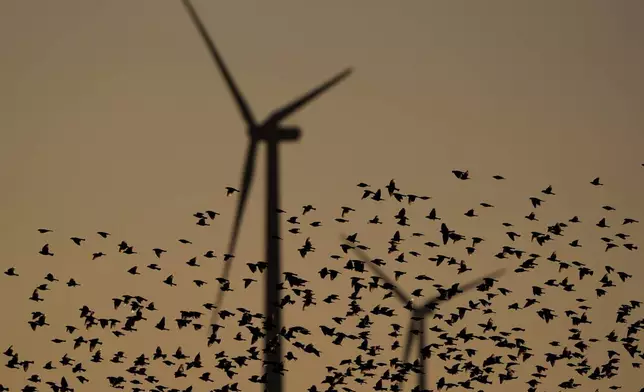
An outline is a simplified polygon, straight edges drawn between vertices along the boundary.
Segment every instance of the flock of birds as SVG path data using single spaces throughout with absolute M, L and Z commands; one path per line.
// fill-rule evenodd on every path
M 435 390 L 483 390 L 497 383 L 518 382 L 517 368 L 527 366 L 533 369 L 527 380 L 515 385 L 514 390 L 537 391 L 553 366 L 573 368 L 577 376 L 556 381 L 559 389 L 591 388 L 588 383 L 594 380 L 610 380 L 617 376 L 622 362 L 639 370 L 644 354 L 638 343 L 638 336 L 644 326 L 644 319 L 633 320 L 633 314 L 642 302 L 634 298 L 615 309 L 615 328 L 605 336 L 585 337 L 583 326 L 591 323 L 589 301 L 606 296 L 610 290 L 632 278 L 631 274 L 614 265 L 597 266 L 559 258 L 555 249 L 543 254 L 529 253 L 515 245 L 522 236 L 546 250 L 551 243 L 560 244 L 570 226 L 591 223 L 575 215 L 550 224 L 542 224 L 538 217 L 539 210 L 546 199 L 556 194 L 550 185 L 528 200 L 532 207 L 525 219 L 542 228 L 527 232 L 518 232 L 513 223 L 504 223 L 509 245 L 501 245 L 494 257 L 512 262 L 513 274 L 525 274 L 539 268 L 556 268 L 560 275 L 544 282 L 535 282 L 529 297 L 518 299 L 494 277 L 485 278 L 475 287 L 479 297 L 449 312 L 433 304 L 432 341 L 420 350 L 424 358 L 436 358 L 444 363 L 444 373 L 435 379 Z M 307 391 L 357 391 L 368 387 L 378 391 L 397 391 L 402 380 L 413 383 L 414 374 L 422 370 L 418 358 L 407 363 L 400 359 L 399 350 L 404 344 L 403 336 L 420 332 L 391 322 L 388 337 L 372 336 L 371 325 L 414 308 L 414 301 L 432 296 L 424 292 L 434 278 L 423 273 L 413 279 L 423 286 L 413 290 L 400 309 L 387 306 L 385 300 L 399 296 L 397 282 L 405 275 L 404 264 L 415 258 L 430 260 L 433 268 L 454 268 L 458 274 L 474 275 L 468 261 L 450 255 L 459 244 L 467 255 L 473 255 L 485 238 L 461 234 L 443 220 L 436 208 L 422 207 L 429 213 L 424 217 L 436 227 L 430 232 L 412 231 L 408 213 L 414 203 L 425 203 L 430 197 L 404 192 L 392 180 L 384 187 L 378 189 L 361 182 L 361 203 L 388 201 L 401 204 L 393 222 L 375 215 L 367 220 L 368 225 L 395 224 L 387 245 L 388 259 L 354 259 L 350 252 L 370 251 L 357 232 L 346 236 L 332 257 L 335 266 L 322 266 L 315 276 L 301 276 L 292 272 L 283 272 L 281 308 L 298 304 L 304 310 L 318 306 L 316 295 L 326 304 L 335 304 L 336 314 L 317 330 L 298 325 L 283 327 L 279 344 L 285 345 L 285 362 L 272 367 L 273 371 L 287 373 L 291 363 L 301 356 L 323 357 L 322 342 L 339 346 L 346 342 L 354 342 L 354 355 L 326 367 L 327 375 Z M 267 319 L 262 315 L 234 304 L 219 310 L 214 303 L 204 303 L 202 309 L 181 311 L 176 317 L 155 315 L 159 310 L 153 301 L 143 296 L 126 294 L 112 299 L 114 309 L 128 309 L 121 317 L 97 313 L 88 304 L 80 308 L 77 322 L 64 326 L 65 335 L 52 337 L 53 344 L 67 344 L 72 349 L 61 358 L 37 364 L 23 357 L 15 343 L 5 349 L 6 367 L 25 374 L 26 382 L 21 392 L 37 392 L 45 383 L 53 392 L 70 392 L 82 385 L 105 382 L 115 389 L 129 388 L 133 391 L 170 392 L 208 390 L 219 392 L 241 391 L 238 373 L 252 362 L 261 361 Z M 207 347 L 221 345 L 221 328 L 237 328 L 234 339 L 245 346 L 243 354 L 236 355 L 221 351 L 214 355 L 215 366 L 204 366 L 201 353 L 184 353 L 182 348 L 159 346 L 152 353 L 103 352 L 103 341 L 94 330 L 103 329 L 118 337 L 143 331 L 146 321 L 162 331 L 190 328 L 208 333 Z M 516 326 L 506 331 L 496 325 L 494 315 L 506 307 L 497 305 L 499 297 L 517 299 L 506 308 L 511 311 L 534 311 L 545 325 L 557 318 L 567 318 L 570 325 L 567 341 L 551 341 L 552 351 L 539 356 L 523 335 L 526 329 Z M 633 252 L 639 249 L 627 231 L 629 227 L 639 223 L 635 217 L 608 217 L 592 223 L 599 228 L 606 252 Z M 47 315 L 37 307 L 60 282 L 51 272 L 43 272 L 44 280 L 32 288 L 30 299 L 35 304 L 27 323 L 33 331 L 54 327 L 47 322 Z M 307 234 L 297 252 L 302 259 L 316 251 L 314 238 L 304 227 L 303 216 L 316 212 L 314 205 L 304 205 L 300 214 L 284 218 L 290 234 Z M 160 362 L 174 371 L 174 378 L 194 378 L 194 383 L 186 389 L 171 388 L 148 371 L 151 362 Z M 88 367 L 105 361 L 129 364 L 124 373 L 115 373 L 104 380 L 89 380 L 84 374 Z M 541 306 L 540 299 L 547 294 L 576 296 L 577 308 L 562 311 Z M 316 292 L 307 285 L 312 279 L 323 279 L 326 287 L 345 284 L 349 293 L 345 308 L 338 294 Z M 123 272 L 133 275 L 141 274 L 144 268 L 160 273 L 159 283 L 177 286 L 174 275 L 165 275 L 160 261 L 143 267 L 136 265 Z M 245 288 L 262 281 L 261 275 L 270 266 L 260 261 L 245 263 L 251 275 L 238 282 Z M 166 256 L 167 249 L 140 250 L 122 240 L 113 251 L 127 256 L 149 251 L 159 260 Z M 592 363 L 587 356 L 589 348 L 601 340 L 610 344 L 604 363 Z M 211 250 L 187 260 L 187 268 L 198 268 L 203 260 L 217 258 L 230 263 L 235 255 L 217 254 Z M 220 213 L 209 210 L 193 214 L 198 226 L 209 226 Z M 494 345 L 494 353 L 482 358 L 467 343 L 479 341 Z M 444 300 L 459 292 L 459 284 L 442 285 L 437 283 L 432 285 Z M 334 222 L 345 224 L 356 209 L 342 205 Z M 38 253 L 44 257 L 55 257 L 57 248 L 45 238 Z M 5 279 L 20 279 L 20 265 L 4 270 Z M 238 283 L 217 277 L 219 290 L 232 290 Z M 111 256 L 112 251 L 108 248 L 87 255 L 93 260 Z M 392 280 L 377 268 L 386 264 L 396 266 Z M 363 306 L 368 295 L 378 295 L 378 304 L 370 309 Z M 469 171 L 453 170 L 454 177 L 462 182 L 470 179 Z M 410 238 L 427 238 L 422 249 L 412 249 Z M 266 384 L 266 376 L 260 373 L 247 378 L 251 383 Z M 215 325 L 205 325 L 210 312 L 218 312 L 219 320 Z M 470 314 L 479 314 L 487 320 L 479 323 L 465 322 Z M 62 279 L 69 288 L 81 285 L 72 276 Z M 90 359 L 80 360 L 77 349 L 87 347 Z M 579 239 L 566 239 L 566 246 L 581 247 Z M 82 247 L 87 238 L 70 237 L 75 245 Z M 195 278 L 192 282 L 200 288 L 210 282 Z M 586 186 L 603 187 L 598 177 Z M 324 222 L 313 220 L 306 223 L 314 229 Z M 227 186 L 226 195 L 233 196 L 239 190 Z M 471 218 L 478 217 L 474 208 L 463 214 Z M 107 240 L 112 234 L 101 231 L 95 234 Z M 40 228 L 39 235 L 48 236 L 53 230 Z M 11 390 L 0 379 L 0 392 Z M 193 243 L 182 237 L 179 242 L 187 246 Z M 580 293 L 592 281 L 592 291 Z M 612 206 L 602 206 L 606 213 L 614 211 Z M 482 209 L 494 207 L 487 203 L 479 203 Z M 622 387 L 615 382 L 609 389 L 617 390 Z M 503 176 L 495 175 L 492 180 L 503 181 Z

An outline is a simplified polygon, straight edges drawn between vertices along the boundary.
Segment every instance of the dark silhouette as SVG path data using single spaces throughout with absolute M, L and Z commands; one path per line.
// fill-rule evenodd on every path
M 426 327 L 425 320 L 430 315 L 436 310 L 436 306 L 441 302 L 447 301 L 462 293 L 478 286 L 486 280 L 492 278 L 500 276 L 505 272 L 505 269 L 499 269 L 484 277 L 470 282 L 460 288 L 458 282 L 449 289 L 438 290 L 441 294 L 428 300 L 422 305 L 414 305 L 413 301 L 410 297 L 397 287 L 393 280 L 388 278 L 384 271 L 376 264 L 371 259 L 366 252 L 358 248 L 352 248 L 360 257 L 364 263 L 371 267 L 388 285 L 394 292 L 400 301 L 405 304 L 405 308 L 411 312 L 410 321 L 407 333 L 407 337 L 404 348 L 403 361 L 403 365 L 408 362 L 413 338 L 412 330 L 418 331 L 418 359 L 420 363 L 420 371 L 418 374 L 418 387 L 419 391 L 427 391 L 427 373 L 428 365 L 426 361 L 430 356 L 429 352 L 425 352 L 426 343 L 425 336 Z M 402 378 L 399 383 L 397 391 L 401 391 L 404 383 L 404 378 Z M 346 236 L 340 238 L 345 241 Z
M 279 223 L 278 213 L 280 194 L 278 144 L 283 141 L 296 141 L 302 136 L 298 127 L 287 127 L 280 124 L 284 119 L 295 112 L 349 75 L 352 70 L 347 69 L 320 86 L 294 101 L 273 112 L 263 123 L 257 123 L 217 50 L 214 44 L 189 0 L 184 0 L 183 3 L 207 46 L 234 97 L 247 125 L 250 138 L 242 178 L 242 184 L 232 231 L 228 254 L 234 255 L 239 229 L 254 171 L 257 143 L 264 140 L 267 144 L 267 174 L 268 178 L 266 212 L 266 260 L 268 264 L 266 282 L 265 307 L 267 331 L 265 338 L 266 357 L 265 364 L 280 369 L 282 357 L 280 344 L 276 340 L 282 327 L 280 309 L 278 305 L 280 301 L 278 288 L 281 272 L 280 264 Z M 267 383 L 268 392 L 282 391 L 281 375 L 279 371 L 271 371 L 266 365 Z M 231 263 L 227 262 L 224 267 L 223 280 L 227 281 L 230 270 Z M 215 304 L 220 309 L 223 299 L 223 291 L 220 291 Z M 217 312 L 213 312 L 213 325 L 217 320 Z

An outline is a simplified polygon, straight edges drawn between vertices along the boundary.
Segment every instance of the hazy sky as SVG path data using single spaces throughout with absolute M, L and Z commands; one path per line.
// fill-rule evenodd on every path
M 403 192 L 433 197 L 408 207 L 412 228 L 399 228 L 409 239 L 404 248 L 419 250 L 423 256 L 402 267 L 391 260 L 386 269 L 410 270 L 400 282 L 409 293 L 419 285 L 411 276 L 425 272 L 445 284 L 469 279 L 504 265 L 516 268 L 517 259 L 499 260 L 492 256 L 506 244 L 547 257 L 554 249 L 562 260 L 579 260 L 596 272 L 580 283 L 573 268 L 568 274 L 578 286 L 578 294 L 551 288 L 532 309 L 511 313 L 505 308 L 512 302 L 523 303 L 532 286 L 564 275 L 542 258 L 538 270 L 499 282 L 514 293 L 494 304 L 499 331 L 518 326 L 535 356 L 515 369 L 520 379 L 492 388 L 503 391 L 523 390 L 536 364 L 544 364 L 544 353 L 562 351 L 545 343 L 566 338 L 572 325 L 562 312 L 579 297 L 588 298 L 590 324 L 583 327 L 585 338 L 602 338 L 616 327 L 613 322 L 618 306 L 638 297 L 637 290 L 644 282 L 641 254 L 621 247 L 605 254 L 600 237 L 628 231 L 631 243 L 642 244 L 643 224 L 621 227 L 623 217 L 643 219 L 644 164 L 644 78 L 644 3 L 635 1 L 324 1 L 193 1 L 258 119 L 349 66 L 355 68 L 352 76 L 288 120 L 304 129 L 301 143 L 282 146 L 283 206 L 289 216 L 301 214 L 301 205 L 313 204 L 318 210 L 302 218 L 303 234 L 284 233 L 284 267 L 311 281 L 319 305 L 300 313 L 298 304 L 284 312 L 288 326 L 299 323 L 310 329 L 323 355 L 321 361 L 290 347 L 301 360 L 289 367 L 287 391 L 300 391 L 323 380 L 324 367 L 359 354 L 353 341 L 336 348 L 319 331 L 318 324 L 332 325 L 329 317 L 346 313 L 348 272 L 327 256 L 339 253 L 338 234 L 358 232 L 373 257 L 387 258 L 386 242 L 397 228 L 391 217 L 402 207 L 396 202 L 361 201 L 360 180 L 381 189 L 394 177 Z M 77 309 L 85 303 L 99 314 L 124 319 L 128 313 L 111 311 L 111 297 L 140 293 L 160 308 L 137 333 L 116 340 L 108 331 L 80 331 L 85 338 L 101 337 L 106 361 L 117 350 L 129 352 L 127 362 L 161 344 L 170 353 L 180 344 L 190 356 L 200 351 L 208 364 L 221 348 L 205 349 L 203 331 L 159 332 L 151 327 L 162 314 L 175 319 L 180 309 L 205 311 L 200 305 L 213 299 L 223 260 L 201 259 L 202 269 L 191 269 L 183 262 L 212 248 L 219 256 L 225 252 L 235 197 L 226 198 L 224 186 L 238 186 L 246 139 L 242 120 L 199 35 L 179 1 L 7 0 L 0 2 L 0 182 L 0 264 L 3 270 L 14 265 L 20 277 L 0 276 L 0 294 L 4 300 L 0 343 L 37 362 L 28 373 L 0 368 L 0 382 L 18 391 L 34 371 L 47 380 L 64 375 L 72 381 L 71 371 L 41 371 L 44 361 L 58 361 L 65 352 L 85 365 L 90 383 L 75 390 L 108 391 L 105 376 L 124 374 L 118 365 L 92 366 L 86 349 L 48 343 L 51 338 L 65 336 L 64 325 L 80 325 Z M 261 282 L 242 292 L 239 279 L 250 274 L 244 263 L 263 259 L 264 156 L 262 148 L 232 277 L 236 291 L 227 295 L 227 306 L 263 311 Z M 467 261 L 474 270 L 456 278 L 454 268 L 434 265 L 426 258 L 442 252 L 461 258 L 467 257 L 459 245 L 432 250 L 421 244 L 438 240 L 437 225 L 422 218 L 433 207 L 458 232 L 487 239 Z M 587 391 L 620 384 L 626 392 L 642 386 L 626 352 L 618 346 L 622 359 L 619 377 L 592 383 L 562 363 L 553 368 L 543 382 L 547 389 L 573 376 Z M 570 228 L 564 238 L 542 248 L 529 242 L 530 232 L 578 214 L 583 223 Z M 374 342 L 390 347 L 390 322 L 407 323 L 406 313 L 393 298 L 385 303 L 402 316 L 391 320 L 372 314 Z M 607 263 L 634 276 L 624 284 L 614 275 L 615 288 L 598 301 L 593 293 Z M 339 306 L 323 304 L 329 285 L 315 275 L 324 266 L 341 270 Z M 39 305 L 26 299 L 48 271 L 61 279 Z M 204 388 L 197 380 L 174 382 L 172 372 L 157 364 L 149 370 L 168 386 Z M 210 208 L 222 213 L 208 229 L 196 226 L 191 214 Z M 26 323 L 34 310 L 44 311 L 51 326 L 32 332 Z M 477 314 L 455 325 L 453 334 L 464 327 L 476 333 L 489 316 Z M 607 361 L 604 341 L 589 349 L 589 363 L 593 368 Z M 152 247 L 166 248 L 161 273 L 144 268 L 154 259 Z M 538 307 L 552 307 L 560 317 L 547 326 L 534 314 Z M 303 260 L 295 251 L 309 235 L 318 251 Z M 547 200 L 536 212 L 540 222 L 528 222 L 531 195 Z M 134 245 L 139 255 L 119 256 L 115 245 L 123 239 Z M 481 294 L 473 293 L 442 307 L 446 315 Z M 432 360 L 430 383 L 447 374 L 439 358 Z M 355 208 L 346 224 L 335 223 L 342 205 Z M 380 300 L 383 291 L 363 295 L 367 312 Z M 450 172 L 454 169 L 469 170 L 472 180 L 459 182 Z M 482 342 L 477 364 L 496 350 L 487 342 Z M 159 282 L 172 272 L 180 285 L 171 289 Z M 56 255 L 48 259 L 36 253 L 47 241 Z M 225 345 L 233 356 L 242 354 L 245 343 Z M 513 244 L 504 233 L 511 229 L 524 235 Z M 613 228 L 601 230 L 593 224 L 604 216 Z M 381 227 L 365 223 L 376 214 L 386 221 Z M 68 239 L 73 236 L 88 238 L 80 249 Z M 126 275 L 125 270 L 139 264 L 142 276 Z M 82 285 L 73 289 L 62 285 L 72 276 Z M 91 253 L 101 250 L 109 255 L 92 263 Z M 240 370 L 240 386 L 245 387 L 250 371 Z M 201 278 L 211 283 L 198 289 L 190 281 Z M 114 234 L 104 241 L 94 233 L 100 229 Z M 215 371 L 213 388 L 227 382 Z M 230 323 L 223 336 L 234 337 L 235 322 Z M 193 240 L 191 247 L 178 244 L 178 237 Z M 37 234 L 38 227 L 53 228 L 55 233 Z M 319 229 L 304 224 L 314 220 L 324 221 Z M 551 184 L 556 196 L 539 194 Z M 474 207 L 480 218 L 462 216 Z M 493 174 L 503 174 L 507 181 L 493 181 Z M 603 188 L 588 184 L 600 176 Z M 566 245 L 578 237 L 581 249 Z M 496 206 L 483 211 L 482 200 Z M 355 332 L 348 320 L 343 331 Z M 427 234 L 412 240 L 413 231 Z

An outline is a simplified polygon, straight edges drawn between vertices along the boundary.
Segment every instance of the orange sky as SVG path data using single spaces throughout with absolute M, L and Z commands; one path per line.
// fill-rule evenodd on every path
M 285 323 L 306 325 L 324 356 L 318 361 L 300 351 L 286 378 L 287 391 L 300 391 L 322 381 L 326 366 L 360 354 L 352 341 L 338 348 L 321 336 L 318 326 L 346 310 L 349 270 L 327 256 L 339 253 L 338 234 L 358 232 L 373 257 L 387 258 L 386 242 L 397 228 L 393 219 L 402 204 L 361 200 L 360 180 L 381 189 L 394 177 L 403 192 L 433 197 L 407 207 L 412 227 L 399 229 L 409 238 L 404 250 L 417 249 L 423 256 L 401 267 L 392 260 L 384 269 L 409 271 L 399 282 L 408 293 L 420 285 L 412 276 L 424 272 L 444 284 L 489 272 L 501 265 L 516 267 L 516 259 L 500 260 L 492 257 L 506 244 L 547 257 L 555 249 L 560 260 L 579 260 L 596 271 L 577 286 L 578 293 L 564 295 L 552 288 L 538 306 L 556 309 L 560 317 L 546 326 L 531 309 L 511 313 L 506 306 L 530 295 L 530 286 L 564 276 L 545 260 L 530 274 L 511 274 L 498 284 L 514 292 L 496 302 L 494 319 L 501 331 L 517 326 L 536 356 L 515 369 L 520 379 L 492 387 L 501 391 L 519 391 L 549 349 L 547 342 L 567 339 L 570 322 L 563 313 L 580 296 L 588 299 L 592 324 L 583 327 L 585 337 L 603 339 L 589 349 L 588 360 L 593 367 L 605 362 L 608 346 L 603 337 L 615 328 L 615 311 L 630 299 L 643 299 L 636 291 L 643 283 L 641 253 L 620 248 L 606 253 L 600 237 L 622 231 L 641 244 L 642 224 L 620 227 L 623 217 L 644 219 L 643 193 L 644 99 L 643 5 L 639 2 L 566 1 L 534 2 L 496 1 L 481 3 L 459 1 L 263 2 L 193 1 L 258 119 L 350 65 L 355 71 L 347 80 L 288 120 L 304 129 L 301 142 L 282 147 L 283 205 L 289 216 L 301 214 L 301 205 L 313 204 L 317 209 L 299 220 L 324 222 L 321 228 L 306 227 L 296 236 L 283 229 L 284 268 L 310 280 L 319 305 L 302 313 L 297 305 L 285 311 Z M 0 68 L 0 233 L 1 270 L 15 266 L 20 277 L 0 276 L 4 312 L 0 346 L 14 345 L 23 358 L 36 360 L 32 373 L 0 368 L 0 383 L 18 391 L 34 371 L 47 380 L 66 375 L 78 390 L 108 391 L 105 376 L 121 374 L 118 365 L 92 366 L 86 348 L 75 350 L 48 342 L 68 324 L 79 324 L 77 309 L 83 305 L 123 320 L 128 314 L 111 311 L 111 298 L 125 293 L 146 295 L 160 308 L 148 324 L 165 315 L 175 319 L 180 309 L 202 310 L 201 304 L 212 300 L 223 261 L 202 259 L 202 269 L 190 269 L 183 262 L 210 249 L 222 256 L 227 244 L 235 198 L 226 196 L 224 186 L 237 186 L 246 143 L 244 127 L 230 94 L 179 1 L 14 1 L 0 1 L 0 44 L 4 52 Z M 244 292 L 238 282 L 250 274 L 244 263 L 263 259 L 264 157 L 262 148 L 231 279 L 238 287 L 226 303 L 262 312 L 262 286 L 258 282 Z M 181 345 L 190 356 L 200 351 L 212 365 L 212 353 L 225 349 L 238 356 L 245 347 L 232 341 L 216 349 L 204 348 L 204 332 L 184 331 L 163 333 L 143 324 L 140 332 L 116 340 L 106 331 L 81 331 L 84 338 L 101 337 L 106 360 L 117 350 L 150 355 L 161 340 L 169 353 Z M 436 267 L 426 258 L 442 252 L 466 259 L 461 243 L 432 251 L 422 242 L 438 240 L 438 224 L 422 218 L 435 207 L 445 222 L 463 234 L 487 239 L 467 261 L 474 270 L 457 278 L 453 267 Z M 555 390 L 553 386 L 573 376 L 587 391 L 619 384 L 627 392 L 642 386 L 626 352 L 618 347 L 622 359 L 619 377 L 591 383 L 563 364 L 551 369 L 540 390 Z M 564 238 L 542 248 L 529 242 L 530 232 L 578 214 L 584 223 L 569 228 Z M 84 363 L 90 383 L 81 388 L 70 372 L 40 370 L 44 361 L 57 361 L 66 352 Z M 393 298 L 385 303 L 401 315 L 393 319 L 372 316 L 374 342 L 390 347 L 390 322 L 406 325 L 407 314 Z M 624 284 L 613 276 L 616 287 L 599 300 L 592 294 L 607 264 L 634 276 Z M 322 303 L 330 286 L 315 275 L 324 265 L 344 272 L 336 285 L 342 299 L 335 306 Z M 27 299 L 48 271 L 61 279 L 38 305 Z M 195 378 L 177 381 L 161 364 L 149 368 L 167 386 L 204 388 Z M 195 225 L 191 214 L 210 208 L 222 213 L 207 229 Z M 44 311 L 51 326 L 32 332 L 26 323 L 32 310 Z M 474 332 L 489 316 L 476 314 L 455 325 L 453 333 L 465 327 Z M 536 212 L 540 222 L 527 222 L 531 195 L 547 200 Z M 164 271 L 148 271 L 154 246 L 169 250 L 158 262 Z M 441 308 L 447 314 L 481 296 L 474 292 Z M 318 251 L 302 260 L 296 251 L 309 235 Z M 119 255 L 115 245 L 125 239 L 141 253 L 131 256 Z M 430 383 L 447 374 L 441 360 L 432 359 Z M 342 206 L 354 207 L 345 225 L 333 221 Z M 363 295 L 367 311 L 381 299 L 382 291 Z M 481 342 L 477 362 L 496 351 L 488 342 Z M 253 390 L 244 379 L 260 369 L 240 370 L 240 388 Z M 470 170 L 471 180 L 459 181 L 451 174 L 452 169 Z M 36 253 L 46 241 L 57 255 L 48 259 Z M 180 284 L 172 289 L 159 282 L 172 272 Z M 376 228 L 365 221 L 378 214 L 386 223 Z M 513 244 L 504 233 L 511 229 L 524 235 Z M 62 285 L 71 276 L 82 284 L 73 290 Z M 604 216 L 613 227 L 599 230 L 594 224 Z M 129 276 L 124 270 L 139 264 L 142 276 Z M 102 261 L 91 261 L 91 253 L 100 250 L 108 254 Z M 88 238 L 80 249 L 69 240 L 71 236 Z M 114 234 L 104 241 L 94 233 L 100 229 Z M 222 336 L 234 337 L 234 320 Z M 35 232 L 40 226 L 56 230 L 46 235 Z M 539 193 L 552 184 L 555 197 Z M 193 246 L 181 246 L 176 239 L 189 238 Z M 631 323 L 643 316 L 640 309 L 629 318 Z M 479 218 L 462 216 L 473 207 Z M 495 205 L 491 210 L 477 206 L 482 201 Z M 493 181 L 493 174 L 503 174 L 507 181 Z M 600 176 L 603 188 L 588 184 Z M 413 231 L 425 233 L 426 237 L 411 239 Z M 198 289 L 192 279 L 210 282 Z M 579 238 L 581 249 L 566 245 Z M 219 377 L 210 389 L 227 382 Z

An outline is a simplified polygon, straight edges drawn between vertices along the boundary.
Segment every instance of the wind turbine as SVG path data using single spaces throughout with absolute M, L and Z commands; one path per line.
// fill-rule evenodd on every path
M 353 248 L 363 261 L 373 269 L 392 289 L 399 299 L 411 313 L 407 336 L 402 363 L 407 363 L 409 358 L 413 338 L 412 331 L 414 327 L 417 327 L 418 335 L 418 359 L 422 370 L 418 374 L 418 388 L 421 392 L 427 390 L 427 367 L 425 355 L 423 355 L 423 349 L 426 345 L 425 337 L 426 323 L 425 325 L 426 317 L 430 315 L 436 310 L 436 306 L 441 302 L 447 301 L 479 285 L 486 279 L 501 276 L 505 271 L 505 269 L 499 269 L 484 277 L 470 282 L 461 287 L 457 284 L 451 288 L 440 292 L 440 295 L 430 299 L 420 306 L 415 305 L 411 297 L 398 288 L 392 280 L 388 278 L 384 271 L 376 265 L 363 250 Z M 399 381 L 398 391 L 401 391 L 404 383 L 404 377 Z M 342 241 L 346 240 L 343 236 Z
M 234 255 L 242 219 L 254 171 L 257 145 L 261 140 L 267 143 L 267 155 L 266 234 L 266 262 L 268 263 L 265 290 L 265 313 L 267 329 L 265 339 L 265 353 L 264 364 L 279 367 L 282 360 L 282 351 L 279 343 L 270 348 L 272 342 L 277 342 L 282 326 L 280 309 L 278 305 L 280 301 L 279 285 L 281 273 L 279 236 L 280 232 L 278 212 L 280 195 L 279 160 L 279 143 L 285 141 L 298 141 L 302 135 L 299 127 L 282 126 L 281 122 L 348 76 L 353 70 L 349 68 L 292 102 L 272 112 L 267 119 L 260 123 L 256 122 L 249 107 L 235 83 L 215 45 L 189 0 L 182 1 L 197 29 L 202 37 L 236 101 L 238 107 L 246 123 L 250 140 L 247 149 L 247 154 L 242 176 L 242 183 L 230 240 L 228 254 Z M 267 389 L 271 392 L 282 391 L 282 382 L 281 371 L 269 371 L 266 365 Z M 224 291 L 220 291 L 215 302 L 216 308 L 221 308 Z M 228 279 L 232 262 L 225 263 L 223 278 Z M 214 310 L 212 324 L 217 322 L 217 311 Z

